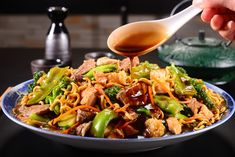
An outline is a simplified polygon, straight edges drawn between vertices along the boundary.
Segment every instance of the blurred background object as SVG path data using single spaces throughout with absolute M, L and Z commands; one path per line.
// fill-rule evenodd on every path
M 36 72 L 43 71 L 47 73 L 51 68 L 56 66 L 61 67 L 63 66 L 63 61 L 59 59 L 34 59 L 36 60 L 32 60 L 31 63 L 31 70 L 33 75 Z
M 70 42 L 70 37 L 69 32 L 66 27 L 64 23 L 65 18 L 68 16 L 69 9 L 65 7 L 61 6 L 51 6 L 47 9 L 48 17 L 50 18 L 51 22 L 50 28 L 48 30 L 47 35 L 45 41 L 45 58 L 48 59 L 59 59 L 63 60 L 64 64 L 70 66 L 72 65 L 72 54 Z
M 50 20 L 47 16 L 47 7 L 57 5 L 64 6 L 69 8 L 69 15 L 65 20 L 65 24 L 70 33 L 71 41 L 71 48 L 89 48 L 93 47 L 98 48 L 107 48 L 106 42 L 107 38 L 111 31 L 115 29 L 115 28 L 128 22 L 143 20 L 150 20 L 162 18 L 170 15 L 172 10 L 181 0 L 163 0 L 165 1 L 149 0 L 144 1 L 140 0 L 101 0 L 97 1 L 93 0 L 76 0 L 71 1 L 45 0 L 37 1 L 23 0 L 19 1 L 15 0 L 0 0 L 0 47 L 29 47 L 42 48 L 46 45 L 44 43 L 47 31 L 50 25 Z M 208 25 L 201 22 L 200 16 L 197 16 L 178 32 L 177 33 L 178 37 L 187 36 L 193 36 L 197 35 L 198 29 L 205 29 L 208 36 L 219 37 L 216 33 L 214 33 Z
M 43 0 L 34 2 L 29 0 L 24 0 L 20 1 L 14 0 L 0 0 L 0 48 L 40 48 L 41 50 L 45 49 L 46 56 L 45 57 L 49 59 L 53 58 L 55 59 L 60 57 L 50 54 L 47 44 L 48 35 L 50 32 L 56 31 L 51 29 L 52 21 L 48 17 L 48 8 L 51 6 L 63 6 L 69 9 L 69 15 L 66 10 L 66 18 L 62 21 L 63 26 L 59 26 L 59 30 L 65 33 L 67 37 L 65 46 L 68 51 L 64 53 L 66 58 L 72 57 L 71 55 L 72 49 L 99 49 L 99 53 L 102 49 L 105 52 L 110 51 L 107 47 L 107 39 L 110 33 L 116 28 L 127 23 L 136 21 L 147 20 L 153 20 L 162 18 L 173 15 L 190 5 L 191 0 L 163 0 L 165 1 L 148 0 L 144 1 L 140 0 L 101 0 L 97 1 L 91 0 L 62 1 L 56 0 Z M 203 30 L 206 34 L 207 38 L 212 38 L 220 41 L 225 42 L 220 36 L 211 29 L 209 25 L 201 21 L 200 15 L 198 15 L 182 27 L 166 44 L 174 44 L 182 39 L 187 38 L 195 37 L 197 38 L 199 30 Z M 234 78 L 229 76 L 222 79 L 227 79 L 227 82 Z M 196 75 L 200 77 L 207 72 L 204 72 L 200 75 Z M 229 47 L 231 48 L 235 47 L 232 43 Z M 214 79 L 214 76 L 210 76 L 210 80 Z M 153 58 L 149 60 L 159 60 Z M 216 81 L 213 82 L 219 82 L 218 78 Z
M 87 60 L 92 59 L 97 60 L 97 59 L 102 57 L 106 57 L 110 58 L 115 59 L 117 58 L 114 53 L 102 51 L 98 52 L 100 51 L 95 51 L 93 52 L 89 52 L 84 55 L 84 59 Z
M 164 67 L 173 63 L 178 66 L 183 67 L 187 72 L 189 76 L 202 79 L 208 82 L 215 84 L 223 84 L 227 83 L 231 81 L 235 78 L 235 49 L 231 47 L 225 42 L 216 38 L 206 37 L 204 30 L 199 30 L 198 36 L 192 37 L 183 37 L 185 38 L 175 40 L 175 42 L 170 44 L 166 44 L 158 48 L 158 54 L 157 52 L 159 58 L 162 62 L 162 66 Z
M 51 26 L 51 19 L 48 18 L 48 7 L 53 6 L 63 6 L 69 9 L 69 14 L 63 22 L 67 29 L 61 30 L 65 32 L 69 32 L 70 43 L 69 44 L 69 48 L 76 49 L 99 49 L 105 52 L 109 51 L 107 47 L 107 39 L 110 33 L 116 28 L 127 23 L 136 21 L 147 20 L 153 20 L 166 17 L 176 13 L 191 4 L 191 0 L 163 0 L 165 1 L 148 0 L 144 1 L 140 0 L 101 0 L 97 1 L 91 0 L 64 1 L 54 0 L 43 0 L 34 2 L 29 0 L 24 0 L 20 1 L 14 0 L 1 0 L 0 5 L 0 48 L 37 48 L 48 50 L 45 40 L 48 38 L 47 34 L 52 30 L 48 30 Z M 224 42 L 224 40 L 216 33 L 212 30 L 208 24 L 202 22 L 199 15 L 198 15 L 182 27 L 166 44 L 176 44 L 179 40 L 190 37 L 195 37 L 197 38 L 199 30 L 203 30 L 206 34 L 207 38 L 212 38 Z M 58 57 L 47 55 L 46 58 L 60 58 Z M 233 48 L 235 44 L 232 44 L 228 47 Z M 73 50 L 69 50 L 68 55 L 72 55 L 69 53 Z M 154 60 L 154 58 L 150 58 L 150 60 Z M 203 75 L 197 75 L 200 77 Z M 230 80 L 233 77 L 229 77 Z
M 162 66 L 164 67 L 173 63 L 174 64 L 183 67 L 191 77 L 200 78 L 206 81 L 214 84 L 219 85 L 225 84 L 235 79 L 235 48 L 231 47 L 232 41 L 224 41 L 218 37 L 207 37 L 204 29 L 198 29 L 198 36 L 191 36 L 179 37 L 177 31 L 175 34 L 172 43 L 165 44 L 159 47 L 157 54 Z M 183 0 L 175 6 L 172 10 L 170 16 L 171 16 L 177 13 L 178 10 L 179 12 L 183 6 L 191 4 L 191 0 Z M 190 27 L 194 28 L 193 26 Z

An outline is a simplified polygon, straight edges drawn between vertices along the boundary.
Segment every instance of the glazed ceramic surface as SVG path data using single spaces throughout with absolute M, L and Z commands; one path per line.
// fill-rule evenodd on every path
M 173 43 L 168 45 L 164 45 L 159 47 L 158 58 L 163 62 L 164 66 L 174 63 L 175 65 L 183 67 L 188 73 L 192 77 L 200 78 L 208 82 L 215 84 L 224 84 L 229 82 L 235 79 L 235 48 L 227 46 L 226 44 L 220 40 L 213 38 L 206 38 L 204 33 L 202 32 L 196 37 L 189 37 L 177 40 Z

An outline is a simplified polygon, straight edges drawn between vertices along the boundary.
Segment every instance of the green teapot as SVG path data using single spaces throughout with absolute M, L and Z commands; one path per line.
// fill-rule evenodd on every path
M 165 66 L 169 65 L 173 63 L 177 66 L 183 67 L 187 72 L 189 76 L 202 79 L 205 81 L 215 84 L 223 84 L 227 83 L 231 81 L 235 78 L 235 48 L 230 47 L 229 44 L 215 38 L 209 38 L 205 37 L 205 33 L 203 30 L 199 30 L 198 37 L 189 37 L 175 40 L 172 44 L 165 44 L 158 48 L 158 57 L 161 63 Z

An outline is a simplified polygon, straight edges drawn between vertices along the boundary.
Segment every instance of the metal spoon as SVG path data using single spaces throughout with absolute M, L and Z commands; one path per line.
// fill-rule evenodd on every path
M 203 10 L 195 6 L 192 5 L 178 13 L 172 16 L 162 19 L 158 20 L 144 21 L 135 22 L 124 25 L 114 30 L 109 36 L 107 42 L 108 47 L 114 52 L 120 55 L 130 57 L 143 55 L 147 53 L 152 51 L 157 48 L 166 41 L 180 28 L 187 22 Z

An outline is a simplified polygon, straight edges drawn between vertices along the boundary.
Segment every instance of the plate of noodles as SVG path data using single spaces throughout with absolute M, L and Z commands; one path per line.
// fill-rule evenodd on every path
M 155 149 L 187 140 L 192 138 L 221 125 L 229 119 L 233 114 L 235 109 L 233 98 L 225 91 L 209 83 L 203 81 L 202 79 L 190 77 L 182 67 L 178 67 L 172 64 L 163 68 L 154 63 L 146 61 L 140 62 L 139 57 L 134 57 L 131 61 L 128 57 L 121 60 L 103 57 L 96 60 L 92 59 L 86 60 L 81 65 L 76 68 L 68 67 L 54 67 L 48 72 L 39 71 L 35 72 L 33 78 L 13 87 L 9 92 L 3 95 L 2 102 L 2 108 L 5 115 L 14 122 L 44 137 L 66 144 L 83 149 L 112 152 L 141 152 Z

